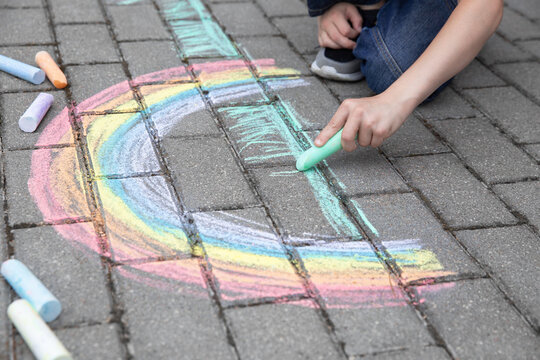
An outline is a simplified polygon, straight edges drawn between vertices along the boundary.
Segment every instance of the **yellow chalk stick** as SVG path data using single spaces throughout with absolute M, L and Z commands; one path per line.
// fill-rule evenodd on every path
M 64 74 L 49 53 L 45 51 L 39 51 L 35 57 L 35 61 L 40 68 L 44 71 L 47 77 L 53 84 L 57 88 L 61 89 L 67 87 L 67 80 Z

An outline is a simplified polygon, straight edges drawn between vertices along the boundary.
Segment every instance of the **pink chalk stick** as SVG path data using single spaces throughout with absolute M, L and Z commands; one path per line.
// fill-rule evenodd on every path
M 40 93 L 30 106 L 25 112 L 19 120 L 19 126 L 22 131 L 27 132 L 34 132 L 54 101 L 54 97 L 52 95 L 44 93 Z

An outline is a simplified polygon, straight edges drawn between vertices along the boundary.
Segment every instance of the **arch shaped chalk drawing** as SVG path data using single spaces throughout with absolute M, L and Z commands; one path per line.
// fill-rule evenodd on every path
M 135 178 L 123 183 L 113 179 L 100 179 L 99 192 L 112 249 L 102 246 L 96 241 L 92 223 L 83 223 L 76 227 L 59 225 L 55 229 L 69 241 L 122 262 L 150 257 L 165 253 L 191 255 L 191 249 L 166 183 L 160 176 Z M 265 225 L 224 213 L 200 213 L 195 218 L 203 245 L 211 257 L 212 266 L 223 274 L 218 280 L 224 297 L 231 300 L 254 297 L 261 293 L 279 296 L 300 290 L 284 251 Z M 330 306 L 368 306 L 376 296 L 379 305 L 398 305 L 404 302 L 395 296 L 388 284 L 388 275 L 366 241 L 323 244 L 298 248 L 303 261 L 311 264 L 320 275 L 321 293 L 332 294 Z M 139 112 L 113 115 L 94 115 L 86 126 L 86 140 L 93 155 L 93 168 L 96 173 L 117 173 L 119 168 L 127 173 L 154 169 L 157 165 L 150 141 Z M 85 213 L 86 199 L 82 185 L 75 175 L 79 164 L 75 152 L 58 152 L 53 149 L 34 150 L 29 189 L 45 218 L 60 217 L 68 218 L 73 214 Z M 176 126 L 181 126 L 184 117 L 205 107 L 194 82 L 150 86 L 141 88 L 156 128 L 162 137 Z M 259 85 L 251 82 L 241 60 L 198 64 L 194 70 L 211 79 L 210 91 L 217 91 L 216 104 L 229 102 L 256 93 Z M 185 283 L 200 284 L 200 270 L 185 260 L 140 264 L 122 268 L 123 274 L 159 287 L 159 278 L 173 279 Z M 419 240 L 391 241 L 385 244 L 400 265 L 416 268 L 416 278 L 446 275 L 434 254 L 422 248 Z M 358 231 L 336 204 L 337 200 L 314 170 L 304 173 L 325 215 L 336 231 L 345 236 L 359 236 Z M 121 110 L 134 106 L 128 83 L 120 83 L 81 103 L 82 110 L 99 112 L 105 109 Z M 283 156 L 302 151 L 279 118 L 265 117 L 270 125 L 262 131 L 276 129 L 284 133 L 280 144 L 271 143 L 272 150 L 265 156 Z M 71 129 L 60 124 L 70 122 L 66 108 L 44 129 L 41 142 L 66 142 L 71 135 Z M 135 82 L 151 81 L 181 80 L 187 75 L 184 68 L 173 68 L 136 78 Z M 269 114 L 263 105 L 249 115 L 244 107 L 230 107 L 247 119 L 256 119 Z M 264 134 L 253 133 L 247 121 L 238 123 L 246 137 L 245 146 L 251 141 L 260 142 Z M 309 86 L 303 80 L 294 77 L 275 80 L 282 86 Z M 362 270 L 362 277 L 353 279 L 348 272 L 351 267 Z M 271 61 L 265 60 L 259 62 L 271 72 Z M 314 237 L 308 234 L 296 240 L 312 241 Z M 56 130 L 65 128 L 63 133 Z
M 192 249 L 168 183 L 160 176 L 140 176 L 124 181 L 103 177 L 98 180 L 99 205 L 106 223 L 108 244 L 103 244 L 98 240 L 92 223 L 82 222 L 76 226 L 56 225 L 55 230 L 73 245 L 129 265 L 118 267 L 121 274 L 152 286 L 168 288 L 171 281 L 182 283 L 195 296 L 206 295 L 199 268 L 187 259 L 180 260 L 145 262 L 144 259 L 167 255 L 192 256 Z M 195 214 L 195 225 L 217 279 L 223 299 L 232 300 L 269 296 L 277 297 L 303 291 L 283 248 L 265 224 L 232 213 L 215 212 Z M 181 127 L 187 116 L 206 108 L 197 86 L 207 89 L 213 103 L 218 106 L 263 94 L 243 60 L 226 60 L 192 65 L 190 70 L 198 74 L 199 82 L 194 82 L 184 67 L 172 68 L 140 76 L 131 81 L 138 83 L 154 128 L 161 138 L 177 127 Z M 100 114 L 113 109 L 116 114 L 85 116 L 81 123 L 95 174 L 134 174 L 160 171 L 160 165 L 145 123 L 144 114 L 124 112 L 137 106 L 127 81 L 104 90 L 79 104 L 76 110 Z M 305 234 L 296 240 L 315 244 L 296 249 L 330 307 L 398 306 L 406 304 L 389 283 L 388 274 L 367 242 L 325 243 L 317 242 L 318 234 Z M 29 190 L 45 219 L 68 219 L 88 212 L 84 187 L 77 175 L 80 165 L 75 151 L 58 151 L 54 149 L 40 149 L 33 152 Z M 265 161 L 283 156 L 297 155 L 302 151 L 293 132 L 302 128 L 302 121 L 285 102 L 281 102 L 289 122 L 288 127 L 272 106 L 264 105 L 221 107 L 219 111 L 236 120 L 235 131 L 242 135 L 239 144 L 240 152 L 255 144 L 263 148 L 259 155 L 245 158 L 247 162 Z M 239 56 L 236 48 L 198 0 L 165 1 L 162 11 L 181 44 L 184 56 Z M 383 243 L 399 266 L 407 267 L 411 278 L 425 278 L 448 275 L 432 252 L 423 248 L 419 238 Z M 339 236 L 360 238 L 361 234 L 343 211 L 328 185 L 314 170 L 303 173 L 327 221 Z M 296 76 L 284 76 L 295 71 L 275 67 L 273 59 L 258 59 L 251 64 L 272 83 L 272 89 L 309 86 L 307 82 Z M 38 143 L 69 143 L 72 133 L 68 109 L 64 109 L 43 131 Z M 365 225 L 376 235 L 377 231 L 358 207 L 358 212 Z M 291 174 L 277 172 L 274 176 L 287 176 Z

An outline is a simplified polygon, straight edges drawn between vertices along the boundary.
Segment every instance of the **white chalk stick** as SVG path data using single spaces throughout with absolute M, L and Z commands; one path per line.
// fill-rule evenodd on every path
M 23 299 L 19 299 L 10 304 L 7 311 L 8 316 L 34 355 L 39 360 L 72 360 L 72 356 L 58 339 L 56 336 L 30 304 L 29 302 Z
M 22 131 L 28 132 L 32 132 L 36 130 L 45 115 L 51 106 L 55 98 L 50 94 L 44 93 L 40 93 L 21 117 L 19 120 L 19 126 Z

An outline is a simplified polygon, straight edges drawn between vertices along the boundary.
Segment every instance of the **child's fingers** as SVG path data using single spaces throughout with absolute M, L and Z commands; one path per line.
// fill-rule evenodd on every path
M 371 140 L 371 147 L 375 148 L 380 146 L 383 143 L 384 139 L 380 136 L 378 136 L 374 133 Z
M 339 48 L 353 49 L 356 45 L 356 43 L 345 36 L 342 35 L 339 30 L 335 25 L 332 30 L 329 34 L 331 40 L 332 40 L 339 45 L 338 49 Z
M 342 146 L 345 151 L 350 152 L 356 149 L 357 146 L 356 141 L 357 135 L 359 131 L 358 123 L 359 119 L 349 117 L 343 129 L 341 140 Z
M 346 13 L 347 19 L 351 22 L 353 29 L 357 31 L 359 33 L 361 30 L 362 25 L 363 21 L 362 17 L 359 12 L 357 8 L 354 6 L 350 7 L 347 7 Z
M 359 34 L 359 32 L 353 28 L 349 22 L 345 18 L 341 18 L 335 22 L 335 25 L 341 35 L 350 39 L 356 38 Z
M 359 133 L 358 138 L 358 142 L 361 146 L 366 147 L 364 146 L 369 146 L 372 140 L 373 133 L 372 128 L 370 121 L 364 118 L 361 124 Z
M 315 146 L 319 147 L 324 145 L 330 138 L 342 128 L 348 116 L 348 107 L 341 105 L 336 112 L 329 123 L 325 127 L 317 137 L 314 142 Z
M 329 36 L 327 32 L 323 32 L 320 37 L 320 46 L 323 47 L 337 49 L 341 48 L 340 47 L 340 46 L 332 40 Z

